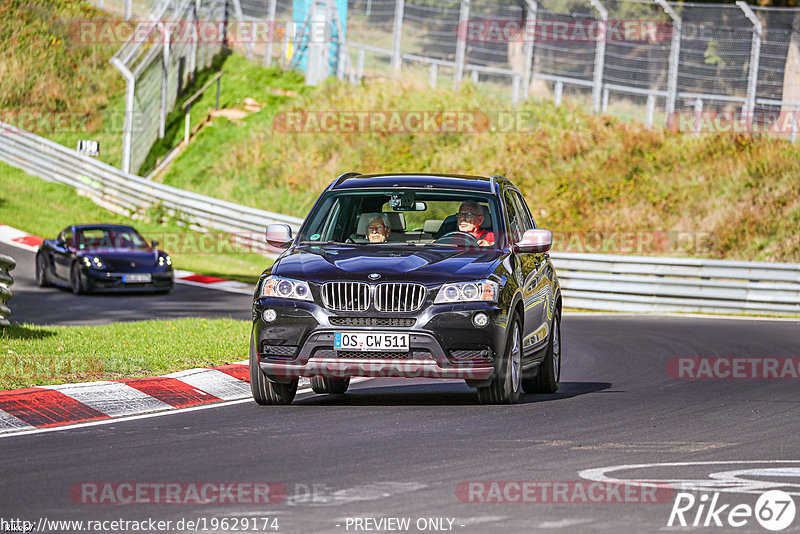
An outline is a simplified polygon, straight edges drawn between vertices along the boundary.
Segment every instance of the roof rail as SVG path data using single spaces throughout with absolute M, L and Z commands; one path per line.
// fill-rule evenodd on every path
M 493 189 L 494 189 L 496 179 L 499 178 L 505 179 L 506 178 L 502 175 L 498 174 L 495 174 L 490 177 L 490 188 Z
M 337 186 L 341 184 L 344 180 L 361 175 L 361 173 L 355 172 L 348 172 L 341 174 L 336 180 L 333 186 Z

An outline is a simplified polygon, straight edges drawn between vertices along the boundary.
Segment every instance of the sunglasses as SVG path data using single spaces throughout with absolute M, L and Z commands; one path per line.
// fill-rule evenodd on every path
M 386 226 L 382 225 L 373 225 L 367 227 L 368 231 L 373 232 L 378 232 L 382 231 L 386 229 Z
M 460 212 L 457 214 L 458 218 L 469 219 L 473 219 L 476 217 L 478 217 L 482 215 L 472 213 L 470 212 Z

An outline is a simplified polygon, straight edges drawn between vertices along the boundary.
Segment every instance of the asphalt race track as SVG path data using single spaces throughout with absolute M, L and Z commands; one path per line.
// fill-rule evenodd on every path
M 552 395 L 525 395 L 517 406 L 481 406 L 464 383 L 433 380 L 372 379 L 354 384 L 346 395 L 334 397 L 302 393 L 292 406 L 260 407 L 248 401 L 154 417 L 0 438 L 0 517 L 30 521 L 85 520 L 171 521 L 170 531 L 271 532 L 276 517 L 279 532 L 650 532 L 690 530 L 667 525 L 675 498 L 671 495 L 656 502 L 623 503 L 610 492 L 598 502 L 587 502 L 571 490 L 553 503 L 511 502 L 520 492 L 495 493 L 504 502 L 476 503 L 482 492 L 464 492 L 470 481 L 564 482 L 574 487 L 607 477 L 671 482 L 673 488 L 695 488 L 698 500 L 724 488 L 716 503 L 754 505 L 763 488 L 770 485 L 800 495 L 800 382 L 796 379 L 675 379 L 666 369 L 674 357 L 797 358 L 800 354 L 800 323 L 792 321 L 744 320 L 706 318 L 566 315 L 563 322 L 564 362 L 561 391 Z M 199 504 L 186 488 L 207 484 L 273 484 L 270 495 L 287 494 L 266 504 L 249 504 L 253 494 Z M 153 486 L 180 482 L 186 504 L 151 503 Z M 752 516 L 744 526 L 694 529 L 711 532 L 767 532 Z M 785 532 L 800 532 L 800 512 Z M 696 507 L 685 513 L 689 524 L 701 510 Z M 247 521 L 247 528 L 234 529 L 231 520 Z M 119 504 L 127 498 L 138 499 L 138 504 Z M 135 498 L 129 488 L 145 491 Z M 132 484 L 122 494 L 120 483 Z M 203 521 L 190 528 L 185 521 Z
M 108 324 L 116 322 L 155 319 L 173 319 L 183 317 L 230 317 L 236 319 L 250 320 L 252 297 L 245 295 L 181 284 L 177 284 L 168 295 L 140 294 L 102 294 L 74 295 L 67 289 L 58 287 L 40 288 L 35 284 L 35 253 L 0 243 L 0 253 L 13 257 L 18 264 L 11 273 L 15 283 L 11 288 L 14 295 L 10 301 L 12 314 L 8 319 L 13 323 L 64 325 L 91 325 Z

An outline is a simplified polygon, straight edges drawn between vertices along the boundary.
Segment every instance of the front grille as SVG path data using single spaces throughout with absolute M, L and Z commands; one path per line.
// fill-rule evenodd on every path
M 337 351 L 333 349 L 322 348 L 318 348 L 312 353 L 312 358 L 316 357 L 325 358 L 343 358 L 366 359 L 419 360 L 433 360 L 431 352 L 425 349 L 415 349 L 409 352 L 371 351 L 359 352 L 361 351 Z
M 491 352 L 487 349 L 481 349 L 479 350 L 451 350 L 450 353 L 452 358 L 456 360 L 467 360 L 482 359 L 486 360 L 491 359 Z
M 412 318 L 395 318 L 355 317 L 329 317 L 330 323 L 335 326 L 377 327 L 410 327 L 414 325 L 417 319 Z
M 322 297 L 324 306 L 329 309 L 339 311 L 365 311 L 369 308 L 370 302 L 370 289 L 368 284 L 359 282 L 330 282 L 322 285 Z
M 412 312 L 417 310 L 421 307 L 425 300 L 426 290 L 424 286 L 420 284 L 404 283 L 384 283 L 376 286 L 375 297 L 375 307 L 378 311 L 393 312 Z

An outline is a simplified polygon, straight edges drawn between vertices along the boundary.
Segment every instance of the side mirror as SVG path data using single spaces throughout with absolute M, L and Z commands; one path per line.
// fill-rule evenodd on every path
M 153 249 L 155 249 L 157 248 L 159 244 L 158 240 L 154 239 L 151 241 L 151 245 Z
M 514 245 L 514 251 L 520 253 L 542 253 L 551 249 L 553 236 L 551 230 L 541 229 L 533 229 L 525 231 L 522 240 Z
M 271 246 L 277 248 L 285 248 L 289 246 L 293 239 L 290 225 L 279 223 L 269 225 L 266 229 L 266 242 Z

